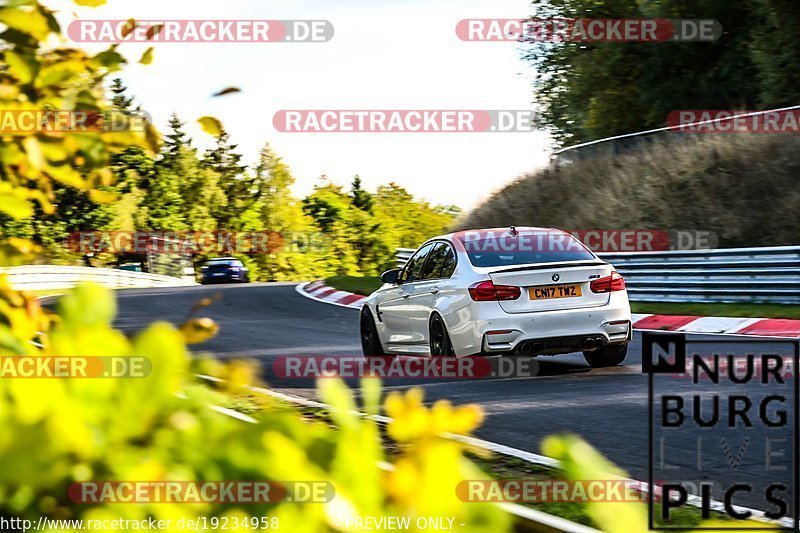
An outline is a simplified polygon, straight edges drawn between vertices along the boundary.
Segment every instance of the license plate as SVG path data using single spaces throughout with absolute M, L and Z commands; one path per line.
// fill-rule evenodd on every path
M 530 300 L 540 300 L 561 298 L 580 297 L 582 293 L 580 284 L 566 284 L 562 285 L 555 285 L 531 287 L 529 289 Z
M 224 273 L 214 273 L 211 275 L 216 276 L 223 276 L 226 274 Z

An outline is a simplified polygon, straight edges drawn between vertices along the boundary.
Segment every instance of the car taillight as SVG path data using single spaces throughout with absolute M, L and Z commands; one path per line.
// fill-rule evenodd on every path
M 468 289 L 472 299 L 476 301 L 514 300 L 520 297 L 521 293 L 520 287 L 503 285 L 496 285 L 490 280 L 486 280 L 472 285 Z
M 590 282 L 590 289 L 595 293 L 604 293 L 625 290 L 625 283 L 623 278 L 617 271 L 612 271 L 611 275 Z

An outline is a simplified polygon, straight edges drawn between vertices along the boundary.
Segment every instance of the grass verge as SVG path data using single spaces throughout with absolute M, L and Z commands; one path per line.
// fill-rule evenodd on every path
M 367 277 L 345 276 L 334 276 L 324 280 L 326 285 L 336 289 L 349 292 L 367 296 L 376 290 L 382 285 L 379 276 Z

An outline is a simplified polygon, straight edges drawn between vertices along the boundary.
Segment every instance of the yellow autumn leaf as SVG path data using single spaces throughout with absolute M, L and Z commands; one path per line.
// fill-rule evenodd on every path
M 153 47 L 149 47 L 142 55 L 140 60 L 139 61 L 140 64 L 147 65 L 151 64 L 153 60 L 153 55 L 154 49 Z
M 5 266 L 16 266 L 26 264 L 30 264 L 31 261 L 35 259 L 36 255 L 41 252 L 41 248 L 33 243 L 25 239 L 14 238 L 10 238 L 0 242 L 0 265 Z M 0 298 L 2 298 L 5 290 L 2 283 L 0 283 Z M 0 341 L 1 346 L 3 341 Z M 0 196 L 0 203 L 2 199 Z M 0 281 L 2 276 L 0 274 Z
M 8 73 L 15 78 L 22 84 L 30 83 L 38 70 L 39 66 L 35 59 L 29 56 L 24 56 L 11 50 L 5 51 L 5 61 L 7 65 Z
M 97 7 L 105 4 L 107 0 L 74 0 L 75 4 L 82 6 L 89 7 Z
M 0 9 L 0 22 L 13 29 L 31 36 L 40 41 L 45 40 L 51 31 L 47 18 L 42 13 L 39 9 L 26 9 L 24 5 L 14 7 L 5 7 Z
M 215 336 L 220 328 L 211 318 L 205 317 L 191 319 L 181 325 L 180 330 L 184 337 L 187 344 L 196 344 L 204 342 Z
M 50 177 L 61 183 L 80 189 L 86 188 L 86 184 L 81 174 L 69 165 L 64 164 L 62 165 L 47 165 L 45 171 Z
M 90 199 L 94 202 L 100 204 L 109 204 L 114 202 L 119 199 L 119 195 L 112 192 L 93 189 L 88 192 Z
M 201 126 L 204 132 L 216 137 L 221 135 L 222 131 L 222 123 L 217 119 L 213 117 L 209 116 L 205 116 L 198 119 L 198 122 Z
M 24 139 L 23 144 L 29 163 L 34 170 L 41 171 L 45 165 L 45 159 L 39 142 L 35 137 L 29 136 Z
M 2 212 L 17 220 L 27 218 L 33 215 L 34 211 L 33 204 L 26 199 L 21 197 L 13 192 L 4 192 L 0 191 L 0 212 Z
M 0 100 L 4 100 L 8 101 L 17 99 L 20 93 L 19 88 L 16 86 L 9 83 L 0 83 Z
M 36 201 L 45 214 L 51 214 L 55 212 L 55 207 L 47 196 L 41 190 L 37 190 L 29 189 L 27 192 L 27 197 L 32 200 Z

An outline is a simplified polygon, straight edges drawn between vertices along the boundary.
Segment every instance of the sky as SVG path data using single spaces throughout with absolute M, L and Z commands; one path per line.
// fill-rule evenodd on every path
M 466 18 L 522 18 L 531 14 L 526 0 L 109 0 L 106 5 L 94 8 L 76 6 L 71 0 L 43 0 L 53 10 L 64 27 L 75 19 L 325 19 L 333 24 L 335 35 L 325 43 L 156 43 L 153 63 L 141 66 L 137 61 L 149 44 L 125 42 L 118 49 L 130 61 L 120 76 L 159 129 L 164 131 L 170 114 L 177 111 L 197 147 L 204 149 L 214 140 L 201 131 L 195 120 L 207 114 L 219 118 L 248 163 L 254 162 L 261 147 L 268 142 L 290 167 L 296 179 L 296 194 L 308 194 L 323 173 L 336 183 L 348 185 L 357 173 L 368 190 L 393 181 L 434 204 L 454 204 L 468 210 L 520 175 L 548 164 L 551 140 L 545 132 L 483 133 L 283 133 L 273 127 L 272 116 L 283 109 L 427 109 L 532 110 L 531 66 L 520 59 L 519 45 L 511 42 L 464 42 L 455 37 L 456 22 Z M 67 42 L 63 44 L 98 52 L 109 44 Z M 242 92 L 216 98 L 211 95 L 227 86 L 239 87 Z

